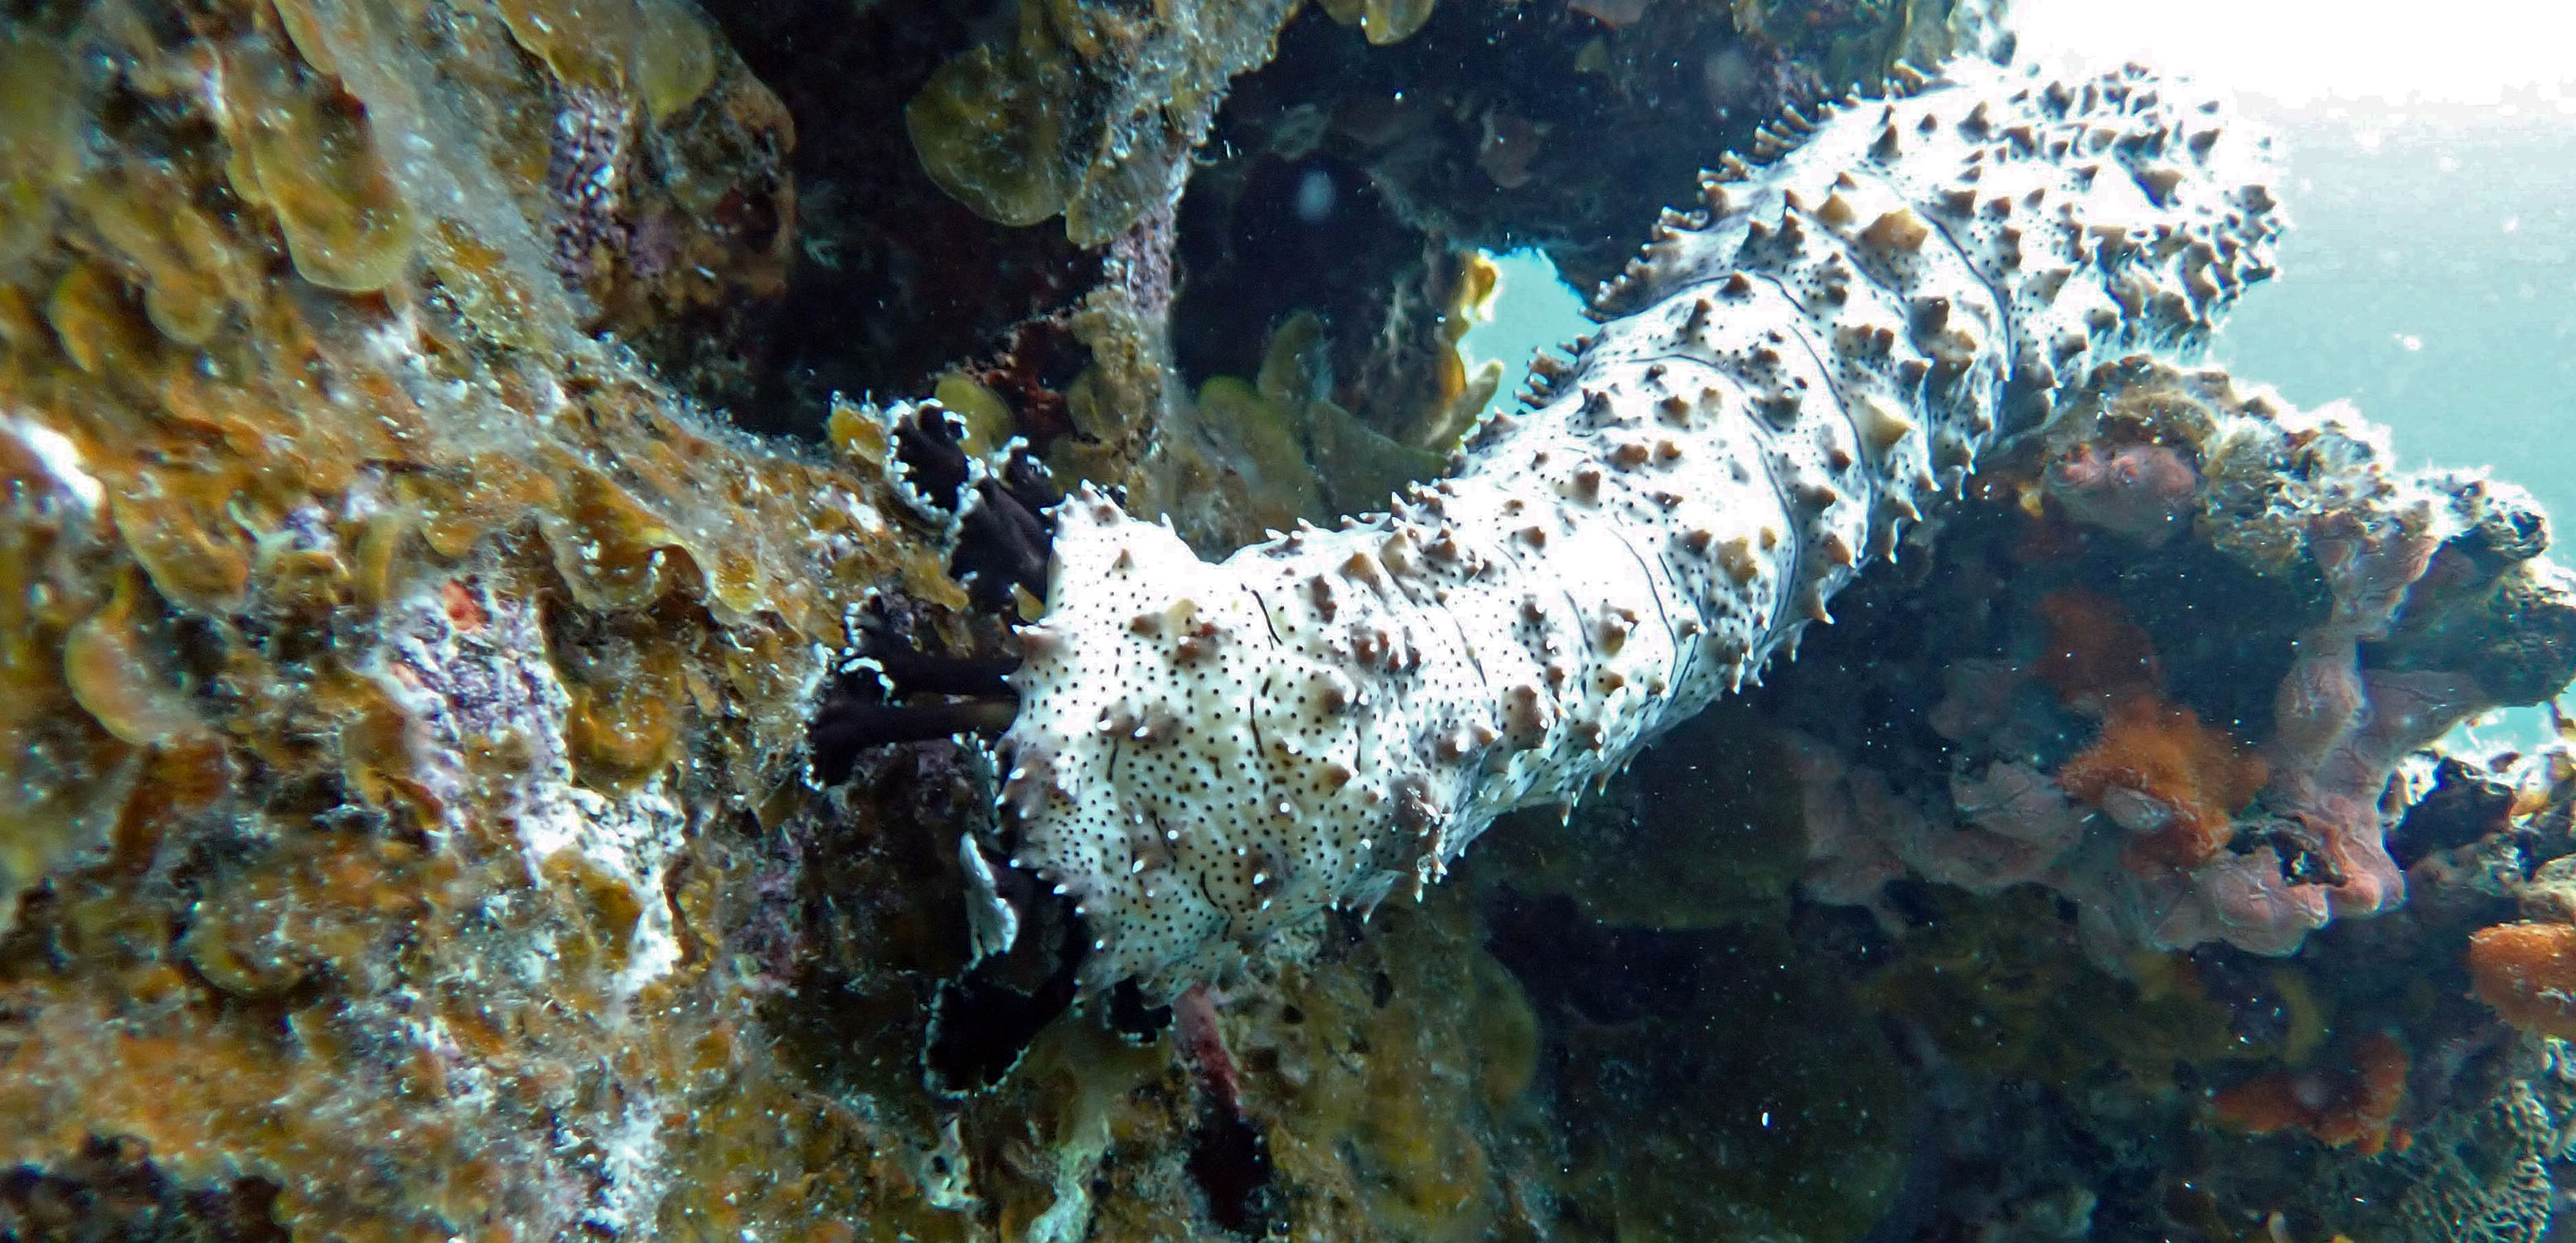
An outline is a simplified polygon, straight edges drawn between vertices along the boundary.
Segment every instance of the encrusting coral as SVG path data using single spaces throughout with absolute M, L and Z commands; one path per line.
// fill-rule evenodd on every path
M 497 103 L 518 52 L 498 22 L 460 26 L 433 52 L 422 29 L 291 7 L 230 39 L 171 42 L 96 14 L 64 36 L 13 32 L 21 56 L 65 56 L 65 72 L 15 80 L 82 134 L 117 118 L 129 143 L 220 122 L 172 159 L 119 150 L 80 183 L 45 186 L 19 206 L 60 229 L 65 243 L 16 256 L 0 299 L 16 520 L 10 525 L 16 678 L 10 752 L 19 807 L 0 901 L 70 854 L 99 845 L 128 790 L 204 815 L 246 776 L 252 801 L 327 808 L 338 785 L 407 822 L 436 822 L 445 800 L 413 776 L 411 686 L 363 645 L 331 640 L 489 572 L 470 556 L 487 537 L 536 522 L 571 593 L 588 606 L 641 610 L 684 582 L 737 621 L 767 608 L 829 635 L 837 610 L 808 576 L 761 562 L 797 541 L 746 518 L 812 468 L 774 458 L 773 478 L 712 488 L 710 459 L 742 452 L 719 431 L 658 427 L 665 394 L 615 354 L 581 342 L 576 322 L 596 309 L 564 286 L 542 235 L 549 217 L 499 188 L 512 159 L 543 165 L 558 142 L 542 123 L 461 114 Z M 704 66 L 655 103 L 673 130 L 767 118 L 757 83 Z M 486 337 L 532 355 L 578 343 L 534 377 L 487 369 L 466 346 Z M 707 273 L 770 262 L 765 236 L 702 237 Z M 620 732 L 650 751 L 673 725 L 640 721 L 579 733 L 583 760 Z M 408 73 L 492 78 L 495 98 L 421 94 Z M 465 157 L 436 167 L 389 155 L 424 141 Z M 87 50 L 114 52 L 114 80 L 68 68 Z M 159 101 L 130 119 L 108 107 L 117 89 Z M 758 164 L 707 170 L 704 182 L 766 175 Z M 639 696 L 617 701 L 647 715 L 671 710 Z M 594 698 L 580 713 L 606 722 L 614 705 Z M 208 79 L 242 97 L 192 95 Z M 310 742 L 344 737 L 345 761 Z M 660 189 L 631 186 L 627 201 L 652 202 Z M 670 37 L 705 39 L 685 22 Z
M 2375 1155 L 2393 1145 L 2402 1151 L 2410 1142 L 2404 1130 L 2395 1126 L 2412 1062 L 2402 1042 L 2384 1032 L 2361 1037 L 2352 1051 L 2352 1065 L 2331 1078 L 2315 1072 L 2276 1071 L 2217 1092 L 2211 1105 L 2221 1123 L 2256 1135 L 2294 1129 L 2305 1130 L 2326 1144 L 2352 1147 L 2363 1156 Z
M 2263 276 L 2272 226 L 2256 142 L 2136 72 L 2077 83 L 2030 81 L 1961 63 L 1951 79 L 1887 104 L 1850 104 L 1770 168 L 1735 166 L 1708 181 L 1706 214 L 1669 214 L 1643 257 L 1598 299 L 1605 327 L 1533 392 L 1530 411 L 1481 423 L 1458 474 L 1400 499 L 1392 515 L 1254 546 L 1211 570 L 1166 529 L 1132 519 L 1094 492 L 1060 510 L 1048 620 L 1022 631 L 1021 712 L 1002 745 L 1011 858 L 1070 894 L 1097 942 L 1082 972 L 1095 987 L 1136 976 L 1160 994 L 1221 969 L 1228 954 L 1339 906 L 1369 908 L 1401 882 L 1428 883 L 1501 811 L 1533 802 L 1570 802 L 1667 726 L 1747 679 L 1793 641 L 1861 562 L 1893 550 L 1901 525 L 1965 472 L 2002 425 L 2037 425 L 2094 361 L 2132 347 L 2192 349 L 2243 282 Z
M 1069 236 L 1085 247 L 1106 243 L 1177 198 L 1192 154 L 1212 121 L 1229 79 L 1268 60 L 1278 26 L 1296 9 L 1289 0 L 1187 2 L 1148 13 L 1028 0 L 1017 5 L 1016 36 L 1004 47 L 978 47 L 947 63 L 906 107 L 907 125 L 924 166 L 942 187 L 990 220 L 1024 226 L 1063 214 Z
M 972 642 L 941 545 L 882 483 L 883 432 L 859 426 L 841 453 L 760 444 L 695 411 L 646 361 L 674 321 L 754 303 L 776 284 L 793 206 L 775 159 L 790 143 L 783 112 L 684 3 L 615 6 L 218 4 L 165 15 L 65 3 L 0 17 L 7 190 L 0 193 L 0 579 L 0 742 L 0 1234 L 45 1229 L 61 1189 L 142 1167 L 178 1202 L 239 1203 L 247 1232 L 394 1239 L 595 1231 L 643 1234 L 868 1228 L 943 1238 L 954 1219 L 922 1204 L 909 1139 L 819 1094 L 750 1030 L 762 982 L 727 946 L 754 891 L 746 842 L 802 804 L 806 705 L 847 636 L 845 606 L 873 595 L 915 601 L 926 633 Z M 842 1173 L 820 1192 L 798 1180 L 827 1165 Z M 633 350 L 589 335 L 632 328 Z
M 2193 710 L 2137 694 L 2115 703 L 2095 740 L 2061 767 L 2055 778 L 2068 795 L 2093 806 L 2135 836 L 2125 848 L 2140 864 L 2192 868 L 2212 861 L 2232 841 L 2234 817 L 2265 784 L 2265 765 L 2225 732 L 2204 724 Z

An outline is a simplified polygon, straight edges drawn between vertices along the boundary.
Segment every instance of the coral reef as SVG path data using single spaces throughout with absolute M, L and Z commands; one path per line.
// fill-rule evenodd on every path
M 1127 1048 L 1084 1021 L 1041 1025 L 1002 1090 L 959 1101 L 923 1089 L 924 991 L 973 959 L 977 854 L 960 850 L 990 793 L 970 750 L 806 733 L 821 687 L 879 669 L 881 706 L 978 720 L 974 673 L 1002 657 L 1033 540 L 1002 505 L 1026 459 L 986 453 L 1054 418 L 1049 455 L 1106 479 L 1158 479 L 1218 539 L 1252 507 L 1221 483 L 1254 445 L 1238 400 L 1197 447 L 1154 340 L 1172 299 L 1171 220 L 1147 211 L 1107 249 L 1108 282 L 995 357 L 953 347 L 990 319 L 879 347 L 958 367 L 957 419 L 812 403 L 813 446 L 758 443 L 687 400 L 779 394 L 775 298 L 791 258 L 818 272 L 850 218 L 835 194 L 803 247 L 788 115 L 691 7 L 643 0 L 625 5 L 215 6 L 166 24 L 72 4 L 8 18 L 0 389 L 7 396 L 13 767 L 0 847 L 11 905 L 0 966 L 1 1220 L 13 1235 L 174 1228 L 379 1238 L 506 1234 L 1112 1237 L 1334 1220 L 1346 1237 L 1431 1233 L 1468 1191 L 1496 1222 L 1527 1223 L 1545 1207 L 1505 1196 L 1505 1175 L 1543 1168 L 1534 1128 L 1501 1125 L 1535 1074 L 1538 1034 L 1507 972 L 1460 949 L 1463 914 L 1380 920 L 1360 958 L 1216 1007 L 1215 1027 L 1241 1054 L 1233 1129 L 1211 1126 L 1169 1045 Z M 1286 324 L 1249 389 L 1338 507 L 1434 467 L 1337 408 L 1311 325 Z M 1069 283 L 1062 260 L 995 277 L 1037 246 L 931 268 L 989 284 L 964 303 L 1044 311 Z M 1482 398 L 1465 373 L 1438 372 L 1424 417 L 1453 423 Z M 1390 997 L 1475 1006 L 1491 1042 L 1463 1038 Z M 826 155 L 867 148 L 828 111 L 796 107 Z M 1428 305 L 1471 311 L 1478 286 L 1466 261 Z M 1302 1046 L 1281 1036 L 1300 1023 L 1349 1034 Z M 1449 1059 L 1464 1046 L 1489 1069 L 1461 1081 Z M 1408 347 L 1454 350 L 1455 322 Z
M 1047 621 L 1022 631 L 1021 712 L 1003 741 L 1005 832 L 1013 861 L 1068 892 L 1096 940 L 1082 974 L 1095 989 L 1134 976 L 1161 995 L 1223 970 L 1228 955 L 1338 907 L 1371 908 L 1400 882 L 1429 883 L 1501 810 L 1573 799 L 1673 721 L 1743 683 L 1795 640 L 1864 559 L 1877 559 L 2003 424 L 2034 425 L 2095 360 L 2140 345 L 2189 350 L 2244 281 L 2262 276 L 2271 232 L 2259 144 L 2135 72 L 2080 83 L 2038 82 L 1964 64 L 1908 99 L 1848 106 L 1773 166 L 1710 178 L 1704 215 L 1669 214 L 1645 254 L 1598 299 L 1606 327 L 1531 393 L 1528 412 L 1483 421 L 1457 474 L 1407 495 L 1390 515 L 1251 547 L 1212 570 L 1166 528 L 1136 521 L 1095 491 L 1060 510 Z M 2079 146 L 2111 163 L 2070 167 Z
M 2350 415 L 2295 413 L 2169 366 L 2087 369 L 2130 348 L 2175 349 L 2266 260 L 2189 246 L 2268 227 L 2236 174 L 2167 182 L 2217 121 L 2134 82 L 1946 88 L 1809 120 L 1818 99 L 2001 35 L 1993 9 L 1944 3 L 1212 6 L 591 2 L 205 3 L 171 11 L 49 0 L 0 14 L 0 549 L 8 744 L 0 811 L 0 1238 L 1777 1239 L 2539 1240 L 2569 1143 L 2568 1063 L 2533 952 L 2576 916 L 2576 760 L 2417 751 L 2457 711 L 2543 698 L 2565 680 L 2569 616 L 2538 513 L 2510 489 L 2463 475 L 2406 477 Z M 1058 477 L 1118 488 L 1204 553 L 1364 507 L 1441 470 L 1492 384 L 1456 347 L 1492 285 L 1477 247 L 1540 243 L 1581 278 L 1606 275 L 1646 207 L 1729 146 L 1769 159 L 1821 121 L 1805 152 L 1721 178 L 1709 219 L 1671 221 L 1598 342 L 1484 441 L 1471 478 L 1547 450 L 1491 572 L 1624 576 L 1581 472 L 1647 555 L 1621 617 L 1542 599 L 1519 648 L 1581 679 L 1444 841 L 1407 836 L 1436 789 L 1393 785 L 1384 872 L 1419 881 L 1524 779 L 1587 796 L 1503 815 L 1466 882 L 1316 919 L 1263 858 L 1245 930 L 1291 947 L 1168 994 L 1110 986 L 1100 930 L 1010 859 L 987 736 L 1012 719 L 1013 626 L 1039 614 Z M 1438 523 L 1390 552 L 1383 527 L 1296 536 L 1333 589 L 1265 613 L 1374 695 L 1455 662 Z M 2141 894 L 2223 873 L 2338 916 L 2278 959 L 2139 935 Z M 2078 206 L 2209 213 L 2169 234 L 2066 229 L 2016 198 L 1950 203 L 1964 172 Z M 1685 670 L 1652 612 L 1738 598 Z M 1476 716 L 1371 747 L 1441 773 Z M 1129 722 L 1121 780 L 1165 728 L 1234 719 L 1207 707 Z M 980 218 L 933 175 L 964 189 L 1067 216 L 1019 228 Z M 1735 498 L 1781 538 L 1732 548 L 1700 508 Z M 1955 492 L 1973 447 L 1980 473 L 1899 542 L 1893 497 Z M 1833 598 L 1840 626 L 1800 628 L 1801 604 L 1901 542 Z M 1729 410 L 1665 430 L 1663 405 L 1706 384 Z M 1727 352 L 1661 363 L 1624 353 L 1698 334 Z M 1150 619 L 1177 649 L 1209 616 Z
M 1535 1092 L 1543 1037 L 1511 974 L 1474 953 L 1470 907 L 1383 915 L 1363 939 L 1214 1007 L 1241 1088 L 1232 1130 L 1209 1121 L 1204 1084 L 1166 1042 L 1129 1048 L 1085 1020 L 1041 1024 L 999 1088 L 958 1099 L 923 1088 L 924 995 L 974 957 L 975 830 L 990 789 L 970 750 L 943 742 L 874 747 L 805 730 L 821 687 L 881 667 L 888 709 L 983 710 L 963 688 L 1008 651 L 1001 596 L 1027 579 L 1028 532 L 967 548 L 1021 458 L 992 455 L 1052 390 L 1084 389 L 1060 414 L 1121 435 L 1104 474 L 1154 456 L 1165 363 L 1127 350 L 1164 311 L 1173 274 L 1149 227 L 1115 252 L 1117 283 L 1070 319 L 1102 346 L 1077 384 L 1039 331 L 1010 364 L 954 354 L 958 418 L 816 409 L 817 445 L 766 444 L 726 428 L 686 399 L 758 388 L 765 357 L 727 357 L 763 323 L 800 225 L 785 115 L 692 9 L 659 3 L 581 10 L 437 4 L 394 9 L 218 7 L 166 28 L 76 7 L 9 30 L 8 229 L 0 308 L 11 498 L 13 806 L 0 832 L 16 914 L 0 946 L 0 1112 L 0 1230 L 38 1236 L 152 1228 L 390 1238 L 493 1234 L 1107 1238 L 1330 1224 L 1344 1237 L 1421 1237 L 1472 1219 L 1529 1235 L 1559 1208 L 1509 1190 L 1549 1165 Z M 1323 461 L 1377 434 L 1337 414 L 1310 338 L 1288 326 L 1250 388 Z M 1421 451 L 1325 480 L 1327 508 L 1432 465 Z M 1235 470 L 1246 441 L 1223 419 L 1205 460 Z M 838 780 L 819 794 L 804 781 L 808 754 Z M 1437 303 L 1472 306 L 1466 274 Z
M 775 288 L 793 219 L 784 113 L 686 4 L 213 5 L 165 15 L 66 4 L 2 18 L 10 175 L 0 289 L 0 470 L 7 478 L 7 806 L 0 825 L 0 1233 L 83 1238 L 119 1218 L 312 1237 L 800 1232 L 848 1223 L 946 1236 L 894 1126 L 818 1093 L 752 1027 L 764 981 L 735 951 L 757 896 L 758 838 L 800 813 L 807 705 L 846 636 L 845 607 L 872 594 L 915 602 L 925 634 L 976 643 L 942 544 L 883 483 L 883 431 L 859 425 L 839 450 L 760 444 L 701 412 L 675 387 Z
M 2445 774 L 2407 809 L 2397 840 L 2410 858 L 2408 905 L 2369 920 L 2339 921 L 2308 937 L 2294 956 L 2264 959 L 2221 944 L 2183 952 L 2126 948 L 2110 963 L 2067 900 L 2031 882 L 1984 894 L 1900 875 L 1881 880 L 1876 917 L 1834 923 L 1820 907 L 1794 917 L 1815 953 L 1852 964 L 1880 1021 L 1902 1024 L 1939 1087 L 1916 1099 L 1944 1117 L 1922 1201 L 1900 1195 L 1878 1227 L 1932 1237 L 1963 1228 L 2009 1238 L 2062 1238 L 2082 1223 L 2102 1237 L 2468 1240 L 2541 1238 L 2550 1217 L 2549 1163 L 2567 1150 L 2565 1074 L 2557 1041 L 2517 1035 L 2474 998 L 2463 956 L 2476 932 L 2521 902 L 2539 911 L 2551 869 L 2569 848 L 2561 750 L 2534 755 L 2410 760 L 2398 782 L 2420 792 L 2427 771 Z M 1755 697 L 1749 711 L 1793 718 L 1800 703 L 1891 714 L 1869 732 L 1877 756 L 1924 710 L 1880 695 L 1850 698 L 1849 674 L 1830 663 L 1848 650 L 1885 650 L 1878 600 L 1929 602 L 1880 578 L 1851 593 L 1852 614 Z M 1973 509 L 1962 512 L 1938 555 L 1948 570 L 1978 542 Z M 1894 662 L 1917 678 L 1939 665 L 1906 653 Z
M 1988 521 L 1964 516 L 1932 578 L 2006 582 L 1927 660 L 1944 669 L 1941 688 L 1913 687 L 1923 731 L 1880 744 L 1866 767 L 1842 758 L 1852 740 L 1805 742 L 1813 895 L 1826 901 L 1871 902 L 1883 882 L 1905 872 L 1982 891 L 2036 880 L 2074 900 L 2106 961 L 2132 947 L 2183 948 L 2220 940 L 2257 953 L 2287 954 L 2330 919 L 2385 912 L 2404 900 L 2405 883 L 2386 840 L 2405 804 L 2387 797 L 2399 762 L 2470 713 L 2547 694 L 2575 669 L 2562 637 L 2575 622 L 2565 572 L 2536 556 L 2546 542 L 2527 497 L 2473 475 L 2399 473 L 2380 434 L 2342 411 L 2298 412 L 2225 378 L 2134 360 L 2103 369 L 2069 415 L 1980 480 Z M 2171 460 L 2167 478 L 2197 480 L 2189 494 L 2157 500 L 2152 524 L 2066 504 L 2068 469 L 2147 454 Z M 2229 639 L 2161 648 L 2151 637 L 2196 610 L 2249 619 Z

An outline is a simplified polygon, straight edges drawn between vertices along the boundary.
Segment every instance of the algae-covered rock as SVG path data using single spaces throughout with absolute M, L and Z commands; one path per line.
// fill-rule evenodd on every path
M 796 1171 L 880 1146 L 874 1125 L 807 1091 L 741 1028 L 760 981 L 725 945 L 750 882 L 741 841 L 799 801 L 805 706 L 861 595 L 902 592 L 939 628 L 963 602 L 931 533 L 905 526 L 876 459 L 757 443 L 698 410 L 645 362 L 584 329 L 679 313 L 697 299 L 754 297 L 778 236 L 656 217 L 664 205 L 775 197 L 784 117 L 684 6 L 616 32 L 622 49 L 594 64 L 598 32 L 544 6 L 391 5 L 218 6 L 165 25 L 109 5 L 5 19 L 8 256 L 0 266 L 1 599 L 7 612 L 0 833 L 0 1167 L 0 1231 L 54 1230 L 65 1189 L 119 1184 L 316 1237 L 442 1238 L 499 1231 L 801 1230 L 914 1183 L 894 1169 L 791 1195 Z M 677 257 L 699 292 L 621 298 Z
M 1062 213 L 1072 239 L 1085 247 L 1105 243 L 1175 198 L 1231 78 L 1268 60 L 1277 28 L 1296 6 L 1286 0 L 1194 0 L 1150 6 L 1111 2 L 1022 0 L 1014 38 L 1005 46 L 979 46 L 946 63 L 906 107 L 906 123 L 924 166 L 944 189 L 985 217 L 1009 225 L 1031 225 Z

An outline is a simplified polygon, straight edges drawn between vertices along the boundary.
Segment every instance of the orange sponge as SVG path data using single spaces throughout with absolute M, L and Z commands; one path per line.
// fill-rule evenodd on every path
M 2576 1039 L 2576 924 L 2521 922 L 2487 927 L 2472 934 L 2467 955 L 2475 995 L 2512 1025 L 2543 1035 Z
M 2117 702 L 2094 743 L 2065 762 L 2056 777 L 2068 794 L 2096 806 L 2136 834 L 2125 855 L 2132 866 L 2166 865 L 2189 868 L 2212 860 L 2231 838 L 2233 816 L 2266 784 L 2266 763 L 2223 729 L 2204 724 L 2193 711 L 2141 691 Z
M 2392 1147 L 2402 1151 L 2411 1138 L 2397 1123 L 2412 1062 L 2404 1045 L 2392 1035 L 2376 1032 L 2354 1043 L 2352 1065 L 2335 1072 L 2279 1070 L 2217 1093 L 2213 1106 L 2220 1122 L 2259 1135 L 2294 1129 L 2305 1130 L 2329 1146 L 2350 1146 L 2365 1157 Z

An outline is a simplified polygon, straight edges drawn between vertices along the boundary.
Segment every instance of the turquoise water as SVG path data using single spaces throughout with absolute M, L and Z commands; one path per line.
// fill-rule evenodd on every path
M 1536 349 L 1561 346 L 1589 324 L 1582 313 L 1584 297 L 1564 282 L 1542 251 L 1529 248 L 1494 256 L 1499 278 L 1492 305 L 1493 319 L 1472 326 L 1460 346 L 1468 357 L 1471 372 L 1479 360 L 1500 359 L 1506 372 L 1493 403 L 1494 407 L 1509 405 L 1525 380 L 1529 358 Z
M 2294 220 L 2277 280 L 2250 293 L 2219 340 L 2219 357 L 2243 376 L 2269 381 L 2302 406 L 2343 399 L 2391 429 L 2406 459 L 2448 466 L 2492 465 L 2497 475 L 2529 487 L 2562 522 L 2576 517 L 2576 441 L 2566 420 L 2576 412 L 2576 118 L 2549 101 L 2532 97 L 2506 105 L 2404 107 L 2377 102 L 2295 110 L 2256 102 L 2250 107 L 2281 130 L 2288 156 L 2284 192 Z

